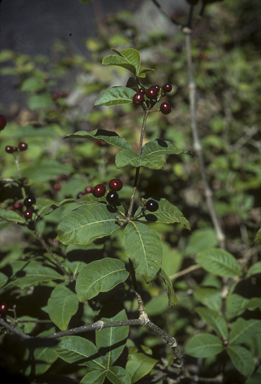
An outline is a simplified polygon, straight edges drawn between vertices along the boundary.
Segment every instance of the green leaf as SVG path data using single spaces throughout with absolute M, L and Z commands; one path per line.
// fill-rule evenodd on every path
M 156 71 L 153 69 L 149 68 L 145 68 L 138 73 L 140 74 L 136 76 L 139 77 L 144 78 L 146 77 L 146 73 L 149 72 Z
M 110 55 L 105 57 L 102 62 L 103 65 L 117 65 L 122 67 L 130 71 L 135 76 L 139 73 L 140 69 L 140 52 L 132 48 L 127 48 L 129 49 L 124 49 L 119 51 L 115 49 L 111 50 L 117 54 L 118 55 Z
M 162 245 L 160 237 L 156 231 L 139 222 L 129 222 L 124 231 L 125 235 L 125 251 L 127 255 L 132 261 L 136 272 L 144 276 L 144 277 L 147 282 L 153 279 L 159 271 L 162 259 L 163 251 Z
M 199 302 L 203 304 L 207 307 L 215 311 L 219 312 L 221 309 L 222 302 L 221 295 L 220 291 L 216 289 L 212 288 L 197 287 L 195 293 L 194 291 L 194 296 Z
M 3 209 L 0 208 L 0 220 L 4 220 L 3 221 L 7 220 L 14 223 L 20 223 L 20 224 L 24 223 L 24 220 L 22 220 L 21 216 L 17 213 L 11 210 Z
M 258 240 L 261 240 L 261 228 L 260 228 L 257 233 L 255 237 L 254 242 Z
M 254 360 L 252 355 L 246 348 L 236 345 L 228 345 L 228 349 L 227 350 L 228 354 L 237 370 L 243 375 L 246 376 L 250 375 L 254 370 L 255 369 L 255 365 Z
M 43 199 L 39 198 L 36 203 L 38 210 L 37 212 L 38 216 L 42 216 L 50 214 L 55 210 L 66 204 L 74 203 L 76 200 L 71 198 L 69 199 L 65 199 L 60 202 L 56 202 L 49 199 Z
M 261 273 L 261 262 L 256 262 L 255 264 L 251 266 L 247 272 L 246 276 L 247 278 L 255 274 L 257 274 Z
M 29 124 L 24 126 L 22 130 L 17 129 L 14 131 L 9 133 L 8 135 L 10 139 L 15 139 L 34 138 L 39 139 L 39 140 L 43 138 L 45 139 L 47 138 L 51 140 L 55 137 L 60 137 L 62 133 L 62 131 L 57 125 L 53 124 L 51 124 L 47 127 L 39 127 L 35 128 L 35 127 Z
M 50 95 L 48 94 L 33 94 L 28 100 L 28 105 L 31 110 L 40 109 L 48 107 L 53 101 Z
M 71 317 L 77 312 L 79 303 L 77 295 L 64 285 L 64 284 L 60 284 L 54 288 L 48 301 L 47 308 L 50 318 L 54 323 L 56 325 L 62 330 L 66 330 L 70 321 Z
M 107 378 L 114 384 L 131 384 L 131 378 L 129 374 L 124 368 L 117 366 L 112 366 L 107 372 Z
M 226 323 L 225 319 L 217 312 L 211 309 L 202 307 L 198 307 L 197 306 L 196 311 L 205 322 L 219 335 L 224 339 L 222 340 L 227 340 L 228 336 L 227 324 Z
M 63 360 L 70 364 L 86 365 L 90 368 L 102 371 L 106 369 L 103 358 L 99 356 L 98 351 L 95 345 L 90 341 L 82 337 L 78 336 L 66 336 L 59 339 L 60 343 L 57 347 L 54 347 L 54 350 L 59 357 Z
M 55 270 L 44 266 L 35 261 L 27 262 L 17 261 L 13 263 L 12 262 L 11 266 L 13 270 L 13 275 L 11 280 L 8 285 L 12 285 L 20 287 L 26 287 L 34 285 L 38 285 L 38 283 L 43 282 L 54 280 L 64 280 L 67 278 L 57 273 Z
M 102 91 L 99 95 L 98 99 L 96 100 L 94 105 L 97 106 L 103 105 L 108 106 L 127 104 L 133 103 L 133 97 L 136 92 L 130 88 L 120 86 L 116 87 L 115 87 Z
M 245 310 L 249 302 L 249 299 L 247 299 L 237 294 L 229 294 L 227 298 L 226 305 L 227 310 L 226 311 L 226 316 L 228 320 L 230 320 L 235 317 L 241 315 Z
M 186 256 L 189 256 L 207 248 L 214 247 L 218 245 L 218 243 L 215 232 L 213 229 L 203 228 L 204 229 L 199 229 L 193 232 L 189 238 L 184 252 Z
M 82 384 L 103 384 L 107 374 L 107 371 L 93 370 L 85 375 L 80 382 Z
M 66 165 L 61 163 L 61 162 L 50 160 L 41 160 L 35 162 L 31 165 L 28 167 L 23 169 L 22 172 L 23 176 L 26 177 L 35 182 L 40 182 L 49 181 L 52 179 L 56 179 L 59 175 L 63 173 L 70 174 L 72 170 L 71 166 Z
M 150 213 L 145 214 L 145 219 L 149 222 L 166 223 L 164 224 L 180 223 L 190 230 L 190 225 L 186 218 L 184 217 L 182 213 L 176 206 L 172 205 L 169 201 L 164 198 L 163 198 L 158 201 L 159 206 L 156 212 Z M 139 209 L 135 212 L 135 216 L 136 215 L 141 212 L 141 208 L 137 208 Z M 149 211 L 145 211 L 145 213 L 147 212 Z
M 254 374 L 249 377 L 245 383 L 246 384 L 260 384 L 261 380 L 261 367 L 259 367 L 259 368 Z
M 67 245 L 72 244 L 80 244 L 84 245 L 96 239 L 109 235 L 116 230 L 119 229 L 119 225 L 116 220 L 117 213 L 106 204 L 97 202 L 93 202 L 92 204 L 86 204 L 76 208 L 65 215 L 58 226 L 57 232 L 58 234 L 57 240 L 58 240 Z
M 191 340 L 190 339 L 186 346 L 186 354 L 187 354 L 194 357 L 201 357 L 203 358 L 217 355 L 218 353 L 222 352 L 223 348 L 223 344 L 221 340 L 216 336 L 209 334 L 203 334 L 205 333 L 194 336 Z
M 111 290 L 117 285 L 121 283 L 126 280 L 129 274 L 126 270 L 123 262 L 119 260 L 107 258 L 92 262 L 81 269 L 76 282 L 76 289 L 77 295 L 80 301 L 83 302 L 92 298 L 99 294 L 101 292 L 106 292 Z
M 161 268 L 160 272 L 160 276 L 161 276 L 165 284 L 167 291 L 169 303 L 170 306 L 175 305 L 178 303 L 178 300 L 175 294 L 172 281 L 170 279 L 164 270 Z
M 45 88 L 46 85 L 44 80 L 43 77 L 39 77 L 31 77 L 23 81 L 21 88 L 22 91 L 37 91 L 42 89 Z
M 132 148 L 128 149 L 125 149 L 121 151 L 116 155 L 115 162 L 117 168 L 121 168 L 127 166 L 132 166 L 137 167 L 141 166 L 142 162 L 140 157 L 139 157 L 137 153 L 134 152 Z
M 73 134 L 69 134 L 65 135 L 64 139 L 73 138 L 84 138 L 89 139 L 90 137 L 96 140 L 98 140 L 103 141 L 120 149 L 132 149 L 131 145 L 123 138 L 120 137 L 117 133 L 113 131 L 109 131 L 101 129 L 97 129 L 89 132 L 83 131 L 79 131 Z
M 8 280 L 8 277 L 1 272 L 0 273 L 0 288 L 5 285 Z
M 202 266 L 207 271 L 219 276 L 226 277 L 232 277 L 241 276 L 242 272 L 240 265 L 236 261 L 233 255 L 222 249 L 209 248 L 211 249 L 206 249 L 201 251 L 197 254 L 195 258 L 196 262 Z
M 261 309 L 261 298 L 253 297 L 255 298 L 250 299 L 247 305 L 246 304 L 246 309 L 251 310 L 251 311 L 257 309 L 257 308 Z
M 240 344 L 256 336 L 261 333 L 261 320 L 252 319 L 248 320 L 246 320 L 242 318 L 239 318 L 233 323 L 232 328 L 229 337 L 229 345 L 234 344 Z
M 127 339 L 129 333 L 129 329 L 128 325 L 123 327 L 116 327 L 106 328 L 95 332 L 96 341 L 96 345 L 100 353 L 105 356 L 103 357 L 107 360 L 106 365 L 107 367 L 111 367 L 122 353 L 125 347 Z M 114 307 L 111 308 L 111 312 L 116 313 L 114 316 L 108 317 L 103 317 L 99 320 L 106 322 L 120 321 L 124 321 L 128 320 L 126 313 L 124 309 L 119 312 L 117 310 L 119 309 Z M 111 302 L 108 303 L 110 306 Z M 103 349 L 105 351 L 102 353 Z M 106 352 L 106 354 L 103 353 Z
M 128 361 L 126 365 L 126 370 L 127 370 L 131 377 L 131 383 L 135 383 L 136 382 L 151 372 L 154 366 L 158 361 L 149 357 L 142 353 L 137 353 L 133 354 L 130 354 L 129 357 Z

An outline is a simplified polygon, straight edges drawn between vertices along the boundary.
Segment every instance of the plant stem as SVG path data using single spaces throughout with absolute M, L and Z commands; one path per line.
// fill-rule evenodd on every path
M 137 167 L 136 169 L 134 183 L 133 190 L 130 202 L 130 204 L 127 217 L 130 220 L 132 213 L 134 202 L 136 192 L 138 183 L 140 168 L 141 167 Z M 143 142 L 145 131 L 146 123 L 148 115 L 150 112 L 149 108 L 144 111 L 144 113 L 142 125 L 140 139 L 138 152 L 138 156 L 141 157 L 142 151 Z
M 19 178 L 20 179 L 22 178 L 20 169 L 19 164 L 19 158 L 15 156 L 14 159 L 15 159 L 15 163 L 16 165 Z M 26 197 L 26 195 L 24 187 L 22 185 L 21 189 L 24 200 Z
M 198 132 L 196 117 L 196 87 L 194 79 L 193 71 L 193 67 L 191 55 L 191 37 L 190 30 L 183 30 L 185 35 L 186 45 L 186 50 L 188 70 L 189 80 L 190 111 L 191 113 L 191 123 L 193 138 L 193 148 L 198 158 L 201 175 L 204 186 L 206 200 L 207 202 L 208 208 L 220 248 L 224 248 L 225 244 L 225 237 L 220 225 L 215 209 L 212 197 L 213 193 L 210 188 L 207 180 L 205 167 L 202 152 L 202 148 L 199 137 Z

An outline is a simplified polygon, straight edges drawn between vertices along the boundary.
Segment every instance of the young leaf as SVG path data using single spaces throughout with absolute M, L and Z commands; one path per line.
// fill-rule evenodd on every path
M 178 302 L 178 300 L 175 294 L 172 281 L 170 279 L 164 270 L 161 268 L 160 272 L 160 276 L 161 276 L 165 284 L 167 291 L 169 302 L 169 306 L 176 305 Z
M 255 264 L 251 266 L 247 272 L 246 276 L 247 278 L 255 274 L 257 274 L 261 273 L 261 262 L 256 262 Z
M 112 65 L 119 66 L 126 69 L 131 72 L 135 77 L 136 75 L 136 70 L 135 66 L 130 63 L 126 58 L 120 56 L 112 55 L 108 55 L 102 60 L 102 64 L 105 65 Z
M 131 384 L 131 379 L 130 375 L 124 368 L 117 366 L 111 366 L 107 372 L 107 378 L 114 384 Z
M 132 384 L 136 382 L 151 372 L 154 366 L 157 362 L 157 360 L 151 358 L 142 353 L 136 353 L 134 354 L 130 354 L 129 357 L 128 361 L 126 365 L 126 370 L 127 370 L 131 377 L 131 382 Z
M 250 375 L 254 370 L 255 369 L 255 365 L 252 354 L 245 348 L 237 345 L 228 345 L 228 349 L 227 350 L 228 354 L 237 370 L 243 375 L 246 376 Z
M 200 316 L 217 334 L 221 336 L 223 340 L 227 340 L 228 336 L 227 324 L 226 323 L 225 319 L 217 312 L 211 309 L 202 307 L 198 307 L 197 309 L 196 307 L 196 311 Z
M 117 105 L 128 104 L 133 103 L 133 97 L 136 92 L 130 88 L 120 86 L 118 87 L 114 87 L 107 90 L 102 91 L 99 96 L 95 103 L 95 106 L 105 105 L 106 106 L 112 106 Z
M 106 292 L 111 290 L 117 285 L 126 280 L 129 274 L 126 270 L 123 262 L 119 260 L 108 258 L 92 262 L 81 269 L 76 282 L 76 292 L 78 297 L 81 302 L 83 302 L 92 298 L 99 294 L 101 292 Z
M 130 48 L 124 49 L 119 51 L 113 48 L 111 50 L 119 56 L 114 55 L 110 55 L 105 57 L 102 62 L 103 65 L 119 65 L 122 67 L 127 69 L 134 74 L 135 77 L 139 72 L 140 70 L 140 53 L 136 49 Z M 122 63 L 123 64 L 118 64 L 121 59 Z
M 119 136 L 116 132 L 101 129 L 97 129 L 89 132 L 83 131 L 79 131 L 73 134 L 68 134 L 64 136 L 64 139 L 75 138 L 80 138 L 84 139 L 93 138 L 93 139 L 103 141 L 120 149 L 128 149 L 132 150 L 132 148 L 130 144 L 123 138 Z
M 53 290 L 47 304 L 47 310 L 51 320 L 62 330 L 67 330 L 69 322 L 72 316 L 77 312 L 79 303 L 78 299 L 76 294 L 63 284 L 59 284 Z
M 248 320 L 246 320 L 240 317 L 233 323 L 231 331 L 229 337 L 229 345 L 234 344 L 240 344 L 258 335 L 258 333 L 261 337 L 261 320 L 252 319 Z
M 197 254 L 195 259 L 197 263 L 201 265 L 207 271 L 219 276 L 226 277 L 234 277 L 242 275 L 242 270 L 233 255 L 222 249 L 209 248 L 211 249 L 206 249 L 201 251 Z
M 93 202 L 92 204 L 86 204 L 76 208 L 65 215 L 59 224 L 57 229 L 58 237 L 56 239 L 67 245 L 72 244 L 80 244 L 84 245 L 98 238 L 101 238 L 109 235 L 116 230 L 119 229 L 119 225 L 116 220 L 117 213 L 112 210 L 105 204 L 97 202 L 98 203 Z
M 80 382 L 82 384 L 103 384 L 107 374 L 107 371 L 94 370 L 90 372 L 89 372 L 84 376 Z
M 106 369 L 103 357 L 99 356 L 98 351 L 95 345 L 90 341 L 82 337 L 78 336 L 66 336 L 58 339 L 60 342 L 58 346 L 54 347 L 54 350 L 59 357 L 63 360 L 70 364 L 88 365 L 88 367 L 94 369 L 102 371 Z
M 221 340 L 216 336 L 210 334 L 206 334 L 202 333 L 204 334 L 199 334 L 193 337 L 192 338 L 187 344 L 185 349 L 186 353 L 187 354 L 194 357 L 203 357 L 201 358 L 207 357 L 214 356 L 223 351 L 223 344 Z
M 221 294 L 219 290 L 212 288 L 197 287 L 193 294 L 196 299 L 207 307 L 215 311 L 219 312 L 221 308 L 222 303 Z
M 154 69 L 148 68 L 143 68 L 145 69 L 141 70 L 137 76 L 138 77 L 144 78 L 146 77 L 146 73 L 149 72 L 155 71 Z
M 144 277 L 147 282 L 153 279 L 159 271 L 162 259 L 163 252 L 162 245 L 160 238 L 157 232 L 143 224 L 138 222 L 129 222 L 125 229 L 125 251 L 127 255 L 132 261 L 136 272 L 144 276 Z

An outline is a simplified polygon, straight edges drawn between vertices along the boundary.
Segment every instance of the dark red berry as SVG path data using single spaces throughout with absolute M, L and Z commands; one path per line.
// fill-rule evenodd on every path
M 1 303 L 0 306 L 0 314 L 5 314 L 3 313 L 7 312 L 8 308 L 7 304 L 5 303 Z
M 167 94 L 165 92 L 161 92 L 161 96 L 163 97 Z
M 60 96 L 58 92 L 57 94 L 56 92 L 52 94 L 52 98 L 53 100 L 57 100 L 59 97 Z
M 157 202 L 154 200 L 149 200 L 146 202 L 146 206 L 147 210 L 149 210 L 151 212 L 155 212 L 158 208 L 159 207 Z
M 172 89 L 172 85 L 169 83 L 165 83 L 167 84 L 164 84 L 162 88 L 163 88 L 164 91 L 168 93 L 169 91 L 170 93 Z
M 141 93 L 136 93 L 133 97 L 133 103 L 137 105 L 141 105 L 144 101 L 144 95 Z
M 32 217 L 32 211 L 28 210 L 25 210 L 24 213 L 24 217 L 27 219 L 31 219 Z
M 18 148 L 14 146 L 15 147 L 12 147 L 13 152 L 16 152 Z
M 23 207 L 23 203 L 21 202 L 16 202 L 13 204 L 13 208 L 18 210 L 22 208 Z
M 172 109 L 170 104 L 166 102 L 163 102 L 160 106 L 160 111 L 164 114 L 168 114 L 170 113 Z
M 146 96 L 150 99 L 154 99 L 156 98 L 158 94 L 158 90 L 156 88 L 152 87 L 150 87 L 146 92 Z
M 53 186 L 53 188 L 55 191 L 59 191 L 61 189 L 61 185 L 59 183 L 55 183 Z
M 58 245 L 61 243 L 57 240 L 55 239 L 52 240 L 53 245 L 57 246 Z
M 77 199 L 81 198 L 81 197 L 85 194 L 81 192 L 77 194 Z
M 108 203 L 112 204 L 116 202 L 118 200 L 118 196 L 117 192 L 113 191 L 110 191 L 106 196 L 106 201 L 107 199 Z
M 20 151 L 24 151 L 27 150 L 28 146 L 25 142 L 20 142 L 18 146 L 19 146 Z
M 144 88 L 140 88 L 138 92 L 139 93 L 145 95 L 146 94 L 146 90 Z
M 4 129 L 6 125 L 6 120 L 4 116 L 2 115 L 0 115 L 0 131 Z
M 13 146 L 9 146 L 9 145 L 5 147 L 5 151 L 8 153 L 13 153 Z
M 59 97 L 67 97 L 68 96 L 68 92 L 62 91 L 59 93 Z
M 95 140 L 94 143 L 98 146 L 102 146 L 100 147 L 105 146 L 108 144 L 106 142 L 98 140 Z
M 65 180 L 69 177 L 68 176 L 67 174 L 63 174 L 59 175 L 58 179 L 61 180 Z
M 26 197 L 24 201 L 24 205 L 28 208 L 32 206 L 32 205 L 36 203 L 36 200 L 34 196 L 30 196 Z
M 106 187 L 103 184 L 99 184 L 94 187 L 93 192 L 92 192 L 95 197 L 100 197 L 104 196 L 106 191 Z
M 154 85 L 153 87 L 159 91 L 160 90 L 160 86 L 158 85 Z
M 90 186 L 86 187 L 85 190 L 86 194 L 88 194 L 92 192 L 93 190 L 94 189 Z
M 110 179 L 109 185 L 110 189 L 114 191 L 120 191 L 122 188 L 122 181 L 118 179 L 112 179 L 111 181 Z

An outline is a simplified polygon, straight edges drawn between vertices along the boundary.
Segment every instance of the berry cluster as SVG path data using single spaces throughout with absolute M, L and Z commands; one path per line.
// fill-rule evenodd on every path
M 20 142 L 18 145 L 18 147 L 12 146 L 9 145 L 5 147 L 5 151 L 8 153 L 12 153 L 11 154 L 18 151 L 23 151 L 27 150 L 28 146 L 27 143 L 23 142 Z
M 106 195 L 106 199 L 109 204 L 115 204 L 118 200 L 119 197 L 117 192 L 121 190 L 122 188 L 122 181 L 118 179 L 114 179 L 110 180 L 109 185 L 110 190 L 107 194 L 106 192 L 106 188 L 104 184 L 99 184 L 94 187 L 95 188 L 89 187 L 91 186 L 85 188 L 85 192 L 82 193 L 82 192 L 77 195 L 77 198 L 80 198 L 85 195 L 91 193 L 97 198 L 105 196 L 104 195 L 106 194 Z
M 162 89 L 157 85 L 152 86 L 147 89 L 147 90 L 144 88 L 140 88 L 138 92 L 133 96 L 133 103 L 136 105 L 143 105 L 143 104 L 146 100 L 148 101 L 146 102 L 151 101 L 155 103 L 160 100 L 160 98 L 166 96 L 164 95 L 172 90 L 172 85 L 168 83 L 167 83 L 163 85 Z M 167 102 L 163 102 L 160 106 L 160 111 L 164 114 L 168 114 L 172 111 L 171 105 Z
M 59 98 L 64 98 L 68 96 L 68 92 L 62 91 L 60 92 L 56 92 L 52 93 L 52 98 L 53 100 L 57 100 Z

